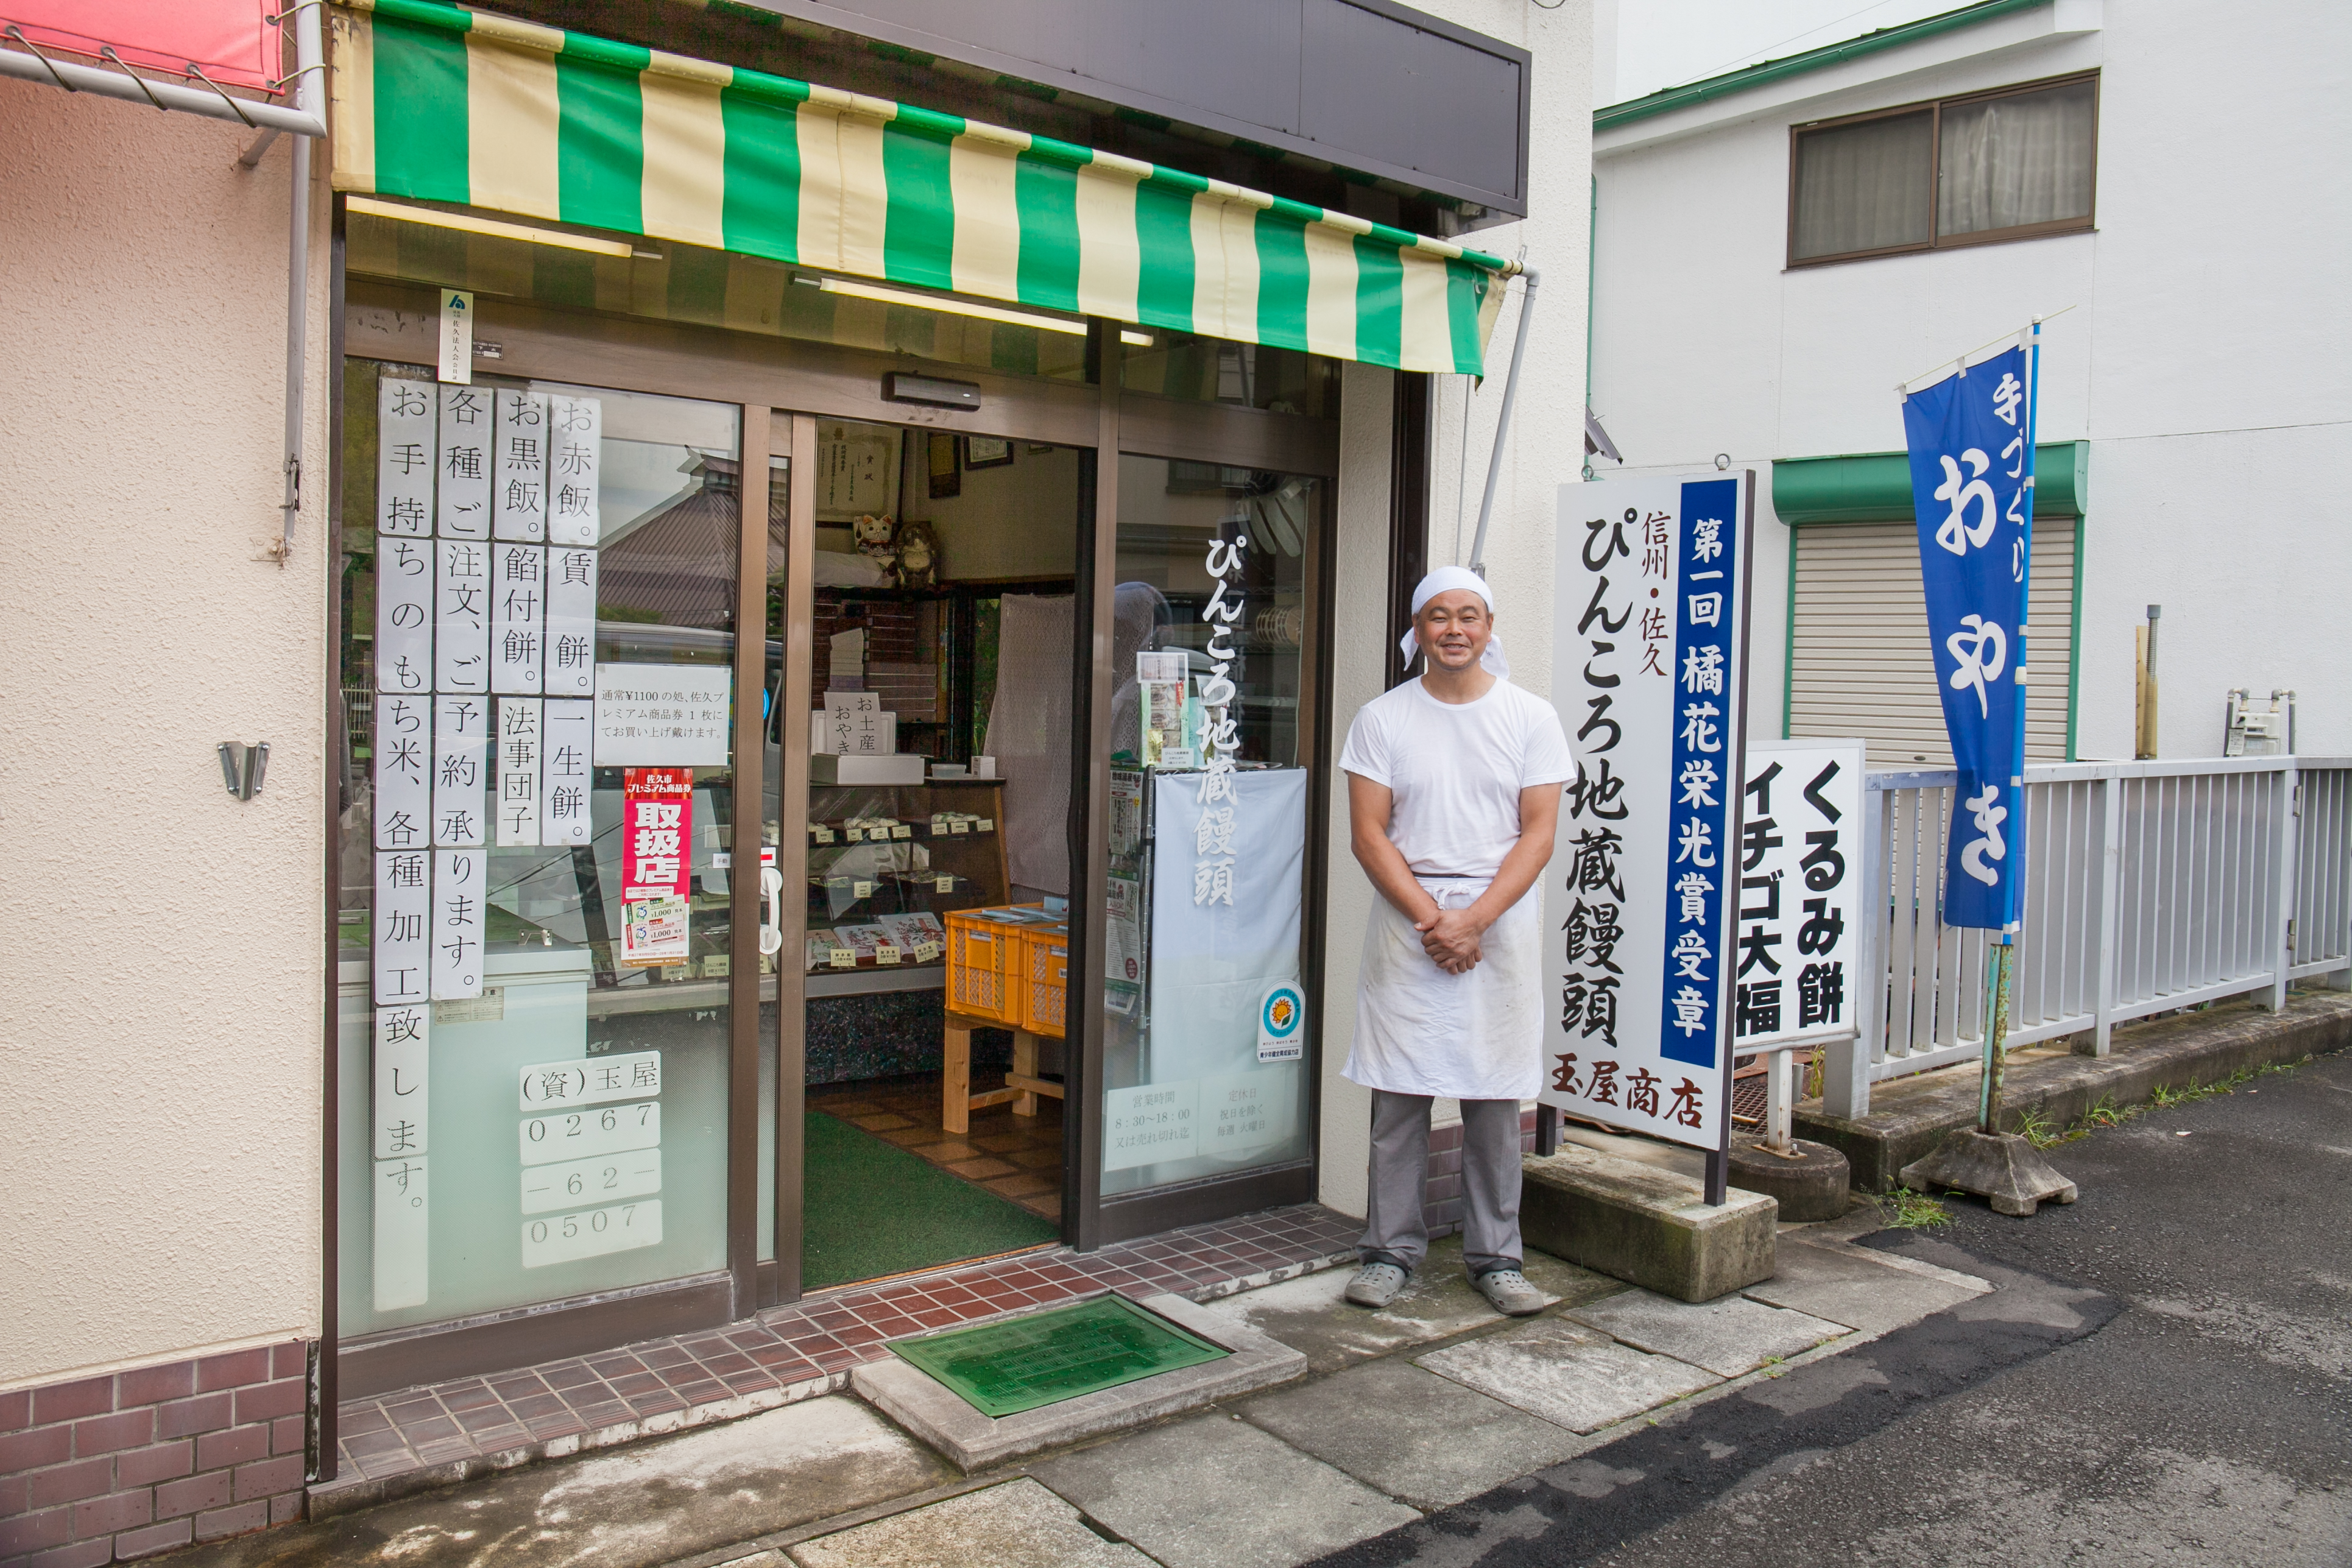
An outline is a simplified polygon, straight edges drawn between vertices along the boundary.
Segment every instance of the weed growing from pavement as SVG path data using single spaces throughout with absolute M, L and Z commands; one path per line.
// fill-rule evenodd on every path
M 1907 1188 L 1898 1187 L 1876 1200 L 1882 1217 L 1888 1227 L 1911 1229 L 1934 1228 L 1953 1223 L 1952 1217 L 1939 1200 Z
M 2103 1093 L 2082 1116 L 2062 1131 L 2054 1131 L 2039 1107 L 2020 1115 L 2017 1131 L 2040 1149 L 2079 1140 L 2100 1129 L 2122 1126 L 2153 1110 L 2169 1110 L 2232 1093 L 2261 1078 L 2293 1071 L 2314 1059 L 2307 1056 L 2294 1062 L 2239 1069 L 2208 1084 L 2192 1079 L 2183 1087 L 2156 1086 L 2147 1102 L 2118 1109 L 2110 1093 Z

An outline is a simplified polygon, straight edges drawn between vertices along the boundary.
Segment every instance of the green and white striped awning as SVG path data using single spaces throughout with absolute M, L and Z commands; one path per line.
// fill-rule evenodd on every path
M 333 177 L 337 189 L 456 204 L 758 256 L 785 263 L 1418 371 L 1483 374 L 1483 351 L 1513 264 L 1443 241 L 1134 160 L 922 109 L 421 0 L 367 0 L 333 12 Z

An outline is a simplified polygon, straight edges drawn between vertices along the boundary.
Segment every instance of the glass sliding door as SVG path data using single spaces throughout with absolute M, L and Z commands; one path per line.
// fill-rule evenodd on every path
M 341 1327 L 348 1342 L 403 1332 L 408 1341 L 559 1303 L 657 1289 L 728 1268 L 731 987 L 740 951 L 730 895 L 740 420 L 737 406 L 541 380 L 484 378 L 468 386 L 438 384 L 425 368 L 352 359 L 344 364 L 341 946 Z
M 1103 917 L 1102 1061 L 1099 1190 L 1107 1213 L 1153 1191 L 1225 1184 L 1281 1170 L 1306 1171 L 1310 1158 L 1313 1074 L 1307 958 L 1314 761 L 1314 579 L 1329 485 L 1312 475 L 1128 454 L 1118 458 L 1110 732 L 1097 746 L 1108 756 L 1108 891 Z M 1181 1205 L 1145 1205 L 1157 1219 L 1111 1224 L 1105 1238 L 1191 1217 Z M 1203 1212 L 1234 1212 L 1253 1204 L 1232 1196 Z

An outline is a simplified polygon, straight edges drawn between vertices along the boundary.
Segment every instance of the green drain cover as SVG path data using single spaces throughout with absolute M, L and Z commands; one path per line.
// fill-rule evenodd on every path
M 1231 1353 L 1111 1292 L 1077 1304 L 1007 1321 L 953 1330 L 892 1342 L 890 1349 L 992 1418 L 1013 1415 L 1163 1373 L 1225 1357 Z

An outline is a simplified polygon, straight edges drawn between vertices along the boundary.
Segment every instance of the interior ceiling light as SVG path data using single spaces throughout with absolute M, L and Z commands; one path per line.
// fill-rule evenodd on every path
M 630 242 L 542 228 L 436 208 L 416 206 L 356 195 L 346 197 L 348 210 L 392 219 L 529 243 L 566 248 L 625 258 L 636 253 Z
M 935 310 L 1075 336 L 1084 336 L 1087 330 L 1087 321 L 972 302 L 958 299 L 843 279 L 796 274 L 794 282 L 814 285 L 826 291 L 885 303 Z M 1121 328 L 1122 342 L 1148 347 L 1154 342 L 1149 332 L 1134 328 Z

